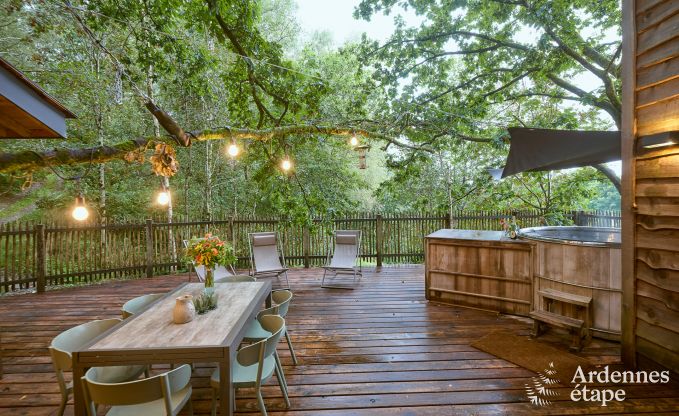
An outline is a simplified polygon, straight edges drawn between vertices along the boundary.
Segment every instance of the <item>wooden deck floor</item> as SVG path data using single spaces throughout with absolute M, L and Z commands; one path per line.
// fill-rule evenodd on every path
M 402 266 L 368 271 L 358 289 L 353 291 L 321 289 L 319 269 L 293 270 L 290 282 L 295 295 L 287 321 L 300 363 L 294 367 L 284 342 L 279 347 L 290 389 L 292 408 L 286 411 L 278 387 L 271 383 L 265 387 L 264 395 L 270 414 L 311 415 L 399 415 L 592 414 L 647 413 L 666 414 L 679 410 L 679 383 L 659 386 L 624 386 L 628 397 L 622 404 L 612 403 L 605 407 L 572 402 L 568 397 L 570 390 L 564 388 L 550 406 L 538 407 L 529 404 L 523 387 L 534 373 L 471 347 L 471 342 L 500 327 L 527 336 L 529 328 L 527 321 L 477 310 L 426 303 L 423 294 L 423 268 L 419 266 Z M 4 353 L 4 377 L 0 383 L 0 415 L 54 415 L 59 402 L 58 389 L 46 346 L 59 332 L 88 320 L 119 316 L 120 306 L 128 299 L 142 294 L 167 291 L 188 279 L 186 275 L 118 282 L 32 294 L 0 298 L 0 323 Z M 195 414 L 208 414 L 210 394 L 208 380 L 213 365 L 199 363 L 193 377 Z M 581 353 L 599 364 L 615 362 L 619 353 L 618 344 L 596 341 Z M 237 410 L 244 413 L 257 411 L 253 391 L 243 390 L 238 393 Z M 540 339 L 567 351 L 568 340 L 556 333 Z M 72 414 L 72 406 L 67 406 L 67 414 Z

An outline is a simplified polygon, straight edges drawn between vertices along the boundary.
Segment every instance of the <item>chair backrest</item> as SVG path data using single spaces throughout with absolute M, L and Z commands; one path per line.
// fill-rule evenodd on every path
M 285 327 L 285 320 L 281 317 L 277 315 L 268 315 L 258 318 L 262 328 L 271 333 L 270 337 L 240 349 L 237 354 L 237 359 L 240 364 L 244 366 L 248 366 L 259 363 L 258 378 L 258 383 L 261 377 L 261 367 L 265 358 L 270 356 L 275 352 L 277 344 L 284 333 Z
M 70 370 L 72 366 L 71 353 L 97 336 L 121 322 L 121 319 L 115 318 L 98 320 L 88 322 L 69 329 L 56 336 L 52 341 L 49 348 L 55 368 L 58 374 L 64 371 Z
M 164 294 L 149 294 L 141 296 L 129 300 L 123 305 L 121 310 L 123 319 L 130 317 L 140 312 L 144 308 L 151 303 L 164 296 Z
M 222 279 L 226 277 L 233 276 L 236 272 L 230 267 L 228 268 L 224 266 L 217 265 L 213 271 L 213 276 L 215 280 Z M 200 282 L 204 282 L 206 275 L 206 270 L 205 266 L 201 265 L 196 265 L 194 261 L 190 261 L 193 267 Z M 188 247 L 190 240 L 183 240 L 183 244 L 185 248 L 189 248 Z M 194 240 L 200 241 L 204 240 L 204 238 L 198 238 Z
M 332 256 L 332 263 L 335 264 L 350 267 L 354 265 L 359 255 L 361 236 L 361 230 L 338 230 L 334 232 L 335 236 L 335 244 Z
M 249 242 L 252 266 L 255 271 L 279 270 L 285 267 L 281 262 L 282 255 L 279 251 L 277 232 L 261 232 L 259 233 L 249 233 Z
M 272 300 L 278 308 L 278 315 L 284 318 L 287 315 L 290 303 L 293 297 L 293 293 L 288 290 L 280 290 L 272 292 Z
M 218 282 L 215 283 L 225 283 L 246 282 L 255 282 L 256 278 L 252 276 L 242 275 L 235 275 L 237 276 L 232 276 L 223 278 Z
M 183 389 L 189 384 L 191 376 L 191 365 L 183 365 L 178 368 L 156 376 L 144 379 L 121 383 L 110 383 L 102 382 L 99 378 L 99 368 L 90 368 L 82 379 L 83 387 L 90 416 L 96 416 L 96 405 L 100 404 L 114 406 L 134 405 L 163 399 L 166 411 L 169 416 L 173 412 L 171 399 L 171 395 Z

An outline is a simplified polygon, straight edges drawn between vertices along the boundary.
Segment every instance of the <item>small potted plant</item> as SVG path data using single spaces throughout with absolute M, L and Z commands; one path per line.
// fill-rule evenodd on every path
M 233 247 L 210 233 L 208 233 L 202 238 L 192 238 L 190 241 L 186 250 L 186 257 L 188 261 L 192 261 L 196 266 L 201 265 L 205 267 L 205 285 L 206 291 L 211 292 L 214 287 L 214 270 L 217 265 L 227 266 L 237 261 Z
M 500 220 L 501 225 L 506 236 L 512 239 L 517 239 L 520 228 L 517 220 L 515 215 L 512 215 L 511 219 L 504 219 L 504 218 Z

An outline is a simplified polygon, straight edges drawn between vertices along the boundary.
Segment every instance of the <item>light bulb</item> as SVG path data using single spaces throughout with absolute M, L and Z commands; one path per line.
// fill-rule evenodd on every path
M 78 221 L 82 221 L 86 220 L 89 216 L 89 212 L 86 207 L 84 203 L 84 199 L 81 195 L 76 198 L 76 205 L 72 212 L 72 217 Z
M 170 201 L 170 195 L 168 191 L 162 191 L 158 193 L 157 198 L 157 203 L 164 206 L 164 205 L 168 205 Z
M 228 155 L 232 158 L 234 158 L 239 155 L 240 151 L 240 150 L 239 146 L 235 143 L 232 143 L 228 146 L 227 151 Z
M 357 146 L 359 142 L 357 137 L 355 136 L 357 135 L 353 135 L 350 139 L 349 144 L 353 147 Z
M 292 167 L 292 162 L 287 158 L 286 158 L 282 160 L 281 164 L 281 168 L 284 172 L 288 172 Z

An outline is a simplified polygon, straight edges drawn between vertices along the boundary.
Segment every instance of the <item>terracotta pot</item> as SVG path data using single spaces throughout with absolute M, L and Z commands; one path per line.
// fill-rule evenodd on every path
M 176 298 L 176 303 L 173 312 L 173 319 L 175 324 L 181 324 L 189 322 L 194 319 L 196 313 L 195 308 L 193 302 L 193 295 L 187 294 Z

